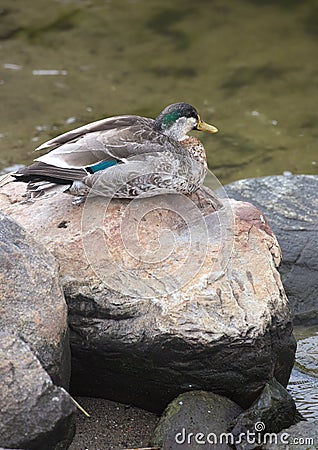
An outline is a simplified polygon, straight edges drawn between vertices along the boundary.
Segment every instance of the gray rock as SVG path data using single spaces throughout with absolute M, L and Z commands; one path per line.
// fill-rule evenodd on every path
M 257 397 L 273 374 L 282 385 L 286 386 L 294 360 L 295 346 L 288 303 L 276 268 L 280 261 L 280 250 L 275 237 L 259 210 L 245 202 L 225 201 L 221 206 L 206 189 L 189 197 L 167 195 L 131 201 L 109 201 L 101 197 L 88 200 L 85 205 L 72 206 L 70 196 L 63 194 L 31 204 L 18 203 L 26 187 L 18 182 L 1 188 L 0 207 L 17 220 L 55 255 L 60 265 L 60 277 L 69 308 L 72 350 L 72 391 L 78 395 L 102 397 L 137 406 L 160 413 L 171 400 L 184 391 L 199 389 L 212 391 L 232 399 L 243 407 L 248 407 Z
M 18 338 L 4 333 L 0 333 L 0 382 L 1 386 L 0 395 L 0 446 L 11 448 L 18 448 L 30 450 L 60 450 L 68 448 L 75 430 L 73 418 L 74 405 L 68 394 L 63 388 L 54 386 L 50 378 L 30 349 L 28 345 Z
M 234 440 L 229 430 L 230 425 L 233 421 L 242 411 L 240 407 L 232 401 L 224 397 L 209 392 L 201 391 L 192 391 L 180 395 L 170 403 L 164 412 L 154 432 L 152 443 L 154 446 L 158 446 L 164 450 L 176 450 L 180 449 L 187 450 L 206 450 L 214 447 L 220 450 L 230 450 Z
M 262 440 L 265 433 L 277 433 L 286 427 L 288 427 L 298 421 L 296 413 L 296 406 L 294 401 L 290 394 L 275 380 L 271 380 L 266 386 L 256 401 L 245 411 L 235 419 L 235 425 L 231 431 L 235 438 L 236 446 L 236 450 L 251 450 L 259 447 L 259 444 Z M 255 441 L 253 438 L 255 433 Z
M 265 450 L 317 450 L 318 446 L 318 421 L 311 422 L 301 422 L 296 425 L 284 430 L 276 436 L 273 436 L 271 441 L 268 440 L 265 444 L 263 448 Z
M 242 201 L 249 201 L 264 213 L 277 237 L 282 250 L 283 259 L 280 268 L 283 283 L 293 311 L 295 324 L 302 323 L 307 324 L 318 323 L 318 264 L 317 251 L 318 229 L 318 176 L 310 175 L 293 175 L 291 176 L 273 176 L 242 180 L 230 184 L 225 187 L 227 194 L 232 198 Z
M 67 307 L 58 278 L 58 265 L 53 255 L 31 237 L 20 225 L 0 211 L 0 263 L 1 267 L 0 278 L 0 330 L 8 333 L 12 333 L 22 338 L 30 347 L 56 384 L 68 387 L 70 376 L 70 354 L 67 319 Z

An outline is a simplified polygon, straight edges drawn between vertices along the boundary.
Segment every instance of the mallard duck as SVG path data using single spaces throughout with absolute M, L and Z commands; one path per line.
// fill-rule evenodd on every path
M 130 198 L 146 193 L 153 195 L 161 193 L 162 189 L 187 194 L 196 191 L 203 183 L 207 168 L 206 157 L 204 147 L 198 139 L 187 135 L 188 131 L 195 130 L 217 133 L 217 128 L 202 121 L 195 108 L 187 103 L 176 103 L 168 106 L 154 119 L 131 115 L 116 116 L 93 122 L 60 135 L 40 145 L 36 150 L 52 149 L 48 153 L 35 159 L 35 163 L 14 173 L 15 181 L 28 182 L 27 195 L 29 199 L 48 196 L 60 191 L 66 191 L 81 198 L 93 190 L 94 194 L 120 198 Z

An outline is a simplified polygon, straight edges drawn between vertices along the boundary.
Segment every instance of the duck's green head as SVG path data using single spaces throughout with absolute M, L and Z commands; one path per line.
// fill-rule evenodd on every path
M 205 131 L 211 133 L 215 133 L 219 130 L 217 128 L 202 121 L 198 113 L 194 107 L 186 103 L 181 102 L 169 105 L 159 114 L 155 120 L 154 126 L 156 130 L 170 137 L 179 141 L 187 137 L 187 133 L 192 130 Z

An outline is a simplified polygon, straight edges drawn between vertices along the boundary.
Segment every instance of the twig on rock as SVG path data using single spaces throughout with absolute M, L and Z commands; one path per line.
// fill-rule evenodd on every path
M 79 410 L 87 417 L 90 417 L 90 414 L 75 400 L 71 395 L 70 397 L 71 399 Z

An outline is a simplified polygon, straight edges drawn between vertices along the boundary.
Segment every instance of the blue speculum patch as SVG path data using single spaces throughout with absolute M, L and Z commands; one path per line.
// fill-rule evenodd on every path
M 117 160 L 106 160 L 108 161 L 103 161 L 88 167 L 87 168 L 88 171 L 92 173 L 95 173 L 99 171 L 104 170 L 108 168 L 117 164 Z

